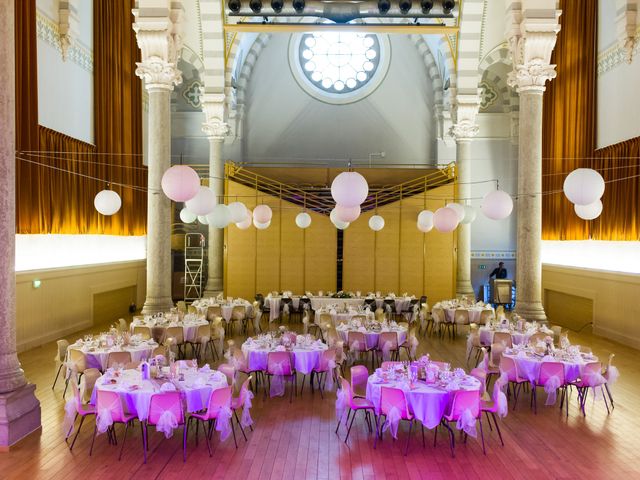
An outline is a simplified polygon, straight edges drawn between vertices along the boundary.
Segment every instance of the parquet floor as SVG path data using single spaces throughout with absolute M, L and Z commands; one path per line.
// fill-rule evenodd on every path
M 446 437 L 441 431 L 437 447 L 433 447 L 433 431 L 427 431 L 427 446 L 423 449 L 418 429 L 414 432 L 408 456 L 402 454 L 408 427 L 402 425 L 398 441 L 394 443 L 388 435 L 375 451 L 363 419 L 358 417 L 348 444 L 343 443 L 345 430 L 335 435 L 335 394 L 326 395 L 324 401 L 318 393 L 312 394 L 308 388 L 290 404 L 286 398 L 265 399 L 257 394 L 252 411 L 256 430 L 248 435 L 247 443 L 240 437 L 237 451 L 231 439 L 222 444 L 216 436 L 212 459 L 202 441 L 196 448 L 193 436 L 189 439 L 187 463 L 182 463 L 180 435 L 166 441 L 161 434 L 153 434 L 148 465 L 143 464 L 140 430 L 131 428 L 122 461 L 117 460 L 119 447 L 109 446 L 104 435 L 97 438 L 93 457 L 88 455 L 93 422 L 86 423 L 72 454 L 63 440 L 61 429 L 63 414 L 62 385 L 53 390 L 55 342 L 24 353 L 19 357 L 29 380 L 35 383 L 42 408 L 42 431 L 31 436 L 7 453 L 0 455 L 0 479 L 149 479 L 153 478 L 314 479 L 362 478 L 373 479 L 463 478 L 538 479 L 587 479 L 640 478 L 640 352 L 589 334 L 571 334 L 572 343 L 588 344 L 602 359 L 613 351 L 622 376 L 613 389 L 616 409 L 608 416 L 602 401 L 589 401 L 586 419 L 580 413 L 574 392 L 567 420 L 557 407 L 545 407 L 540 399 L 537 416 L 529 408 L 527 394 L 501 423 L 506 446 L 501 447 L 495 432 L 487 435 L 487 455 L 483 456 L 480 443 L 470 438 L 466 445 L 456 443 L 456 458 L 451 458 Z M 447 360 L 454 366 L 465 366 L 465 339 L 461 336 L 455 341 L 427 338 L 421 339 L 420 352 L 429 352 L 432 358 Z

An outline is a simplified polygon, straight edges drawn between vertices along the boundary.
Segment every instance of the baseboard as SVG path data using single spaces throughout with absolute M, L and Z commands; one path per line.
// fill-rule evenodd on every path
M 613 340 L 625 345 L 636 349 L 640 349 L 640 339 L 636 337 L 630 337 L 619 332 L 611 329 L 594 325 L 593 328 L 593 334 L 601 336 Z
M 17 346 L 17 350 L 19 353 L 42 345 L 80 331 L 84 330 L 93 326 L 93 322 L 91 320 L 82 322 L 53 331 L 49 331 L 39 336 L 28 339 L 18 343 Z

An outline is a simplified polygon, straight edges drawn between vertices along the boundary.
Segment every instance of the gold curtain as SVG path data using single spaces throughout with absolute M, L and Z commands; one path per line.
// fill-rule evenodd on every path
M 585 159 L 592 156 L 595 143 L 596 69 L 597 0 L 587 0 L 579 1 L 561 0 L 558 8 L 562 10 L 561 27 L 551 59 L 551 64 L 556 64 L 557 77 L 547 84 L 547 89 L 544 95 L 543 126 L 543 191 L 561 191 L 566 173 L 585 165 Z M 543 222 L 542 239 L 575 240 L 589 238 L 589 224 L 575 215 L 572 203 L 561 193 L 543 195 Z

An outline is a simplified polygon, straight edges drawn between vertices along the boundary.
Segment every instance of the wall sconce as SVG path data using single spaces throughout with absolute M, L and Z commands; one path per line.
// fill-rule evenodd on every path
M 34 289 L 36 289 L 40 288 L 41 284 L 41 280 L 37 279 L 34 279 L 32 283 Z

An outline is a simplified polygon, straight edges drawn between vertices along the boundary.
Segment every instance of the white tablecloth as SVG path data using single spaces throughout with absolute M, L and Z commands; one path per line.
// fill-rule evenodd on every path
M 377 348 L 381 331 L 367 331 L 363 333 L 365 333 L 367 348 L 372 349 Z M 360 331 L 343 324 L 342 326 L 335 327 L 343 339 L 345 345 L 347 345 L 349 332 L 354 331 Z M 398 346 L 404 343 L 406 339 L 407 335 L 407 329 L 398 327 L 396 329 L 388 330 L 384 331 L 392 331 L 397 333 L 398 341 Z
M 495 332 L 504 332 L 509 333 L 512 339 L 512 345 L 522 344 L 526 344 L 531 336 L 535 333 L 535 331 L 523 332 L 514 331 L 497 329 L 492 329 L 485 327 L 479 328 L 480 343 L 483 345 L 492 345 Z
M 179 322 L 173 321 L 157 325 L 153 321 L 132 322 L 130 327 L 132 332 L 135 326 L 146 326 L 157 331 L 162 332 L 162 337 L 167 328 L 179 326 L 183 328 L 183 333 L 184 341 L 194 341 L 196 337 L 198 328 L 203 325 L 208 325 L 208 322 L 205 318 L 192 321 L 184 322 Z
M 300 373 L 307 375 L 311 373 L 312 369 L 318 366 L 320 356 L 322 352 L 328 349 L 327 345 L 323 344 L 314 344 L 313 346 L 305 348 L 294 347 L 291 351 L 295 370 Z M 253 371 L 258 370 L 267 370 L 267 365 L 268 353 L 274 351 L 274 349 L 262 348 L 255 344 L 249 345 L 245 342 L 242 346 L 242 351 L 248 362 L 249 369 Z
M 438 426 L 442 418 L 449 408 L 453 397 L 453 391 L 448 390 L 444 387 L 433 385 L 429 385 L 421 381 L 417 382 L 413 389 L 409 389 L 408 384 L 392 381 L 385 383 L 379 383 L 375 374 L 370 376 L 367 385 L 366 398 L 372 401 L 376 409 L 376 413 L 379 413 L 381 389 L 382 386 L 403 389 L 410 409 L 417 419 L 426 427 L 430 429 Z M 481 386 L 480 381 L 470 376 L 466 376 L 460 389 L 469 390 L 480 390 Z
M 136 346 L 130 346 L 106 348 L 98 348 L 75 344 L 68 348 L 82 351 L 85 355 L 87 368 L 96 368 L 104 372 L 107 368 L 108 357 L 110 353 L 127 352 L 131 353 L 131 361 L 136 362 L 141 361 L 150 357 L 154 349 L 158 346 L 155 342 L 147 343 L 146 342 Z
M 520 376 L 527 379 L 531 382 L 537 381 L 542 363 L 547 362 L 561 362 L 564 366 L 565 382 L 573 382 L 579 378 L 582 369 L 587 363 L 596 362 L 599 360 L 594 356 L 587 358 L 581 356 L 579 359 L 566 360 L 561 358 L 559 360 L 552 357 L 541 357 L 531 354 L 527 354 L 523 356 L 516 354 L 511 354 L 503 353 L 504 356 L 511 358 L 515 361 L 517 370 Z
M 455 308 L 444 308 L 447 322 L 453 323 L 455 318 L 455 311 L 458 309 L 467 310 L 469 314 L 469 323 L 480 323 L 481 313 L 482 311 L 487 310 L 492 311 L 492 308 L 482 307 L 470 307 L 466 308 L 462 307 Z
M 104 376 L 97 380 L 92 396 L 91 404 L 95 405 L 97 390 L 108 390 L 117 392 L 124 402 L 126 411 L 137 416 L 141 421 L 147 418 L 152 394 L 160 393 L 162 384 L 171 381 L 167 379 L 160 379 L 142 380 L 139 370 L 125 370 L 121 377 L 117 378 L 117 383 L 113 384 Z M 204 373 L 198 372 L 194 369 L 182 370 L 184 374 L 184 381 L 175 380 L 174 384 L 180 392 L 187 412 L 195 412 L 207 408 L 209 398 L 212 391 L 227 386 L 226 376 L 220 372 L 214 370 Z M 137 388 L 133 389 L 134 384 Z

